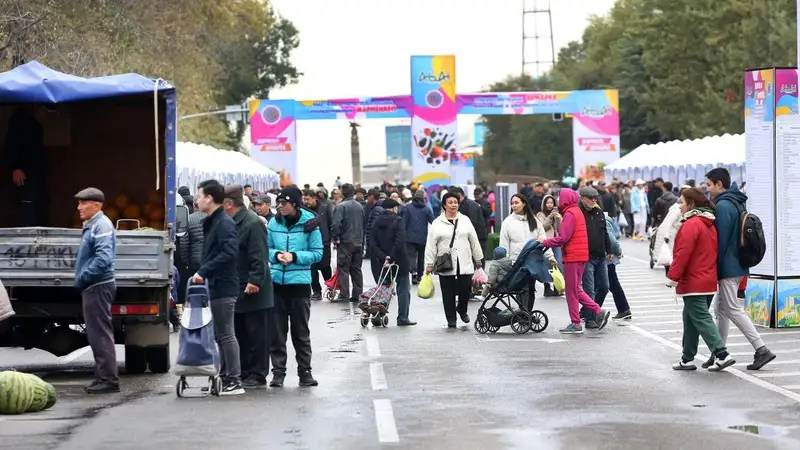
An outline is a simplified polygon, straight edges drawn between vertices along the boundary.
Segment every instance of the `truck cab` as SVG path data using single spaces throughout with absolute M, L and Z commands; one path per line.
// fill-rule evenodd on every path
M 132 74 L 87 79 L 61 74 L 33 61 L 0 76 L 0 196 L 9 200 L 0 212 L 0 278 L 8 292 L 16 314 L 0 332 L 0 346 L 44 349 L 60 357 L 88 345 L 84 334 L 81 296 L 74 288 L 75 261 L 82 236 L 82 224 L 77 214 L 75 192 L 90 186 L 103 190 L 106 200 L 102 210 L 117 227 L 115 273 L 117 296 L 112 308 L 116 344 L 124 344 L 127 373 L 164 373 L 170 370 L 169 299 L 176 236 L 186 232 L 188 211 L 175 188 L 176 103 L 175 90 L 169 83 Z M 32 194 L 17 183 L 15 171 L 19 162 L 10 157 L 9 118 L 24 107 L 41 126 L 43 151 L 33 174 L 25 180 L 37 189 Z M 22 215 L 31 200 L 43 211 L 33 224 Z

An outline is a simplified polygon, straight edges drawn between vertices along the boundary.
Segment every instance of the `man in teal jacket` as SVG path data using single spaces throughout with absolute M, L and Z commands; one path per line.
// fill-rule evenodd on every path
M 311 374 L 311 362 L 312 352 L 308 322 L 310 315 L 310 300 L 311 266 L 322 259 L 323 251 L 322 237 L 313 213 L 302 208 L 303 200 L 301 191 L 295 184 L 283 188 L 278 197 L 278 214 L 268 224 L 268 247 L 272 276 L 274 296 L 274 305 L 272 317 L 270 352 L 273 369 L 272 387 L 282 387 L 285 379 L 287 359 L 286 340 L 290 331 L 296 354 L 299 382 L 300 386 L 314 386 L 318 384 Z M 291 316 L 291 327 L 288 325 Z
M 758 370 L 776 357 L 765 345 L 739 300 L 737 294 L 739 285 L 744 277 L 749 275 L 749 270 L 741 266 L 739 259 L 739 239 L 741 231 L 741 215 L 746 209 L 747 196 L 739 190 L 736 183 L 731 184 L 730 173 L 724 168 L 715 168 L 706 174 L 706 183 L 709 193 L 716 204 L 715 217 L 715 224 L 718 234 L 718 276 L 719 280 L 718 293 L 715 297 L 715 313 L 721 339 L 725 345 L 731 321 L 738 328 L 756 350 L 753 363 L 747 366 L 747 370 Z M 713 355 L 702 367 L 707 369 L 714 363 Z

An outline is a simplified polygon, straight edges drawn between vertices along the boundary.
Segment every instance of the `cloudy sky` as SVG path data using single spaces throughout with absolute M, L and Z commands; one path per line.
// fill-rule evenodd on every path
M 455 54 L 457 63 L 457 90 L 463 93 L 479 91 L 493 82 L 521 72 L 522 38 L 522 0 L 271 0 L 278 12 L 293 21 L 300 31 L 301 45 L 292 58 L 303 75 L 299 82 L 273 94 L 272 99 L 288 98 L 316 100 L 337 98 L 410 94 L 409 56 L 419 54 Z M 328 185 L 338 176 L 346 180 L 351 178 L 348 121 L 336 121 L 303 121 L 298 123 L 298 141 L 300 182 L 315 184 L 320 181 Z M 606 14 L 615 0 L 551 0 L 555 52 L 570 41 L 580 38 L 590 16 Z M 372 120 L 361 124 L 360 132 L 362 163 L 379 163 L 385 160 L 384 126 L 398 124 L 401 120 Z M 459 117 L 459 125 L 462 142 L 470 136 L 475 117 Z M 548 28 L 542 15 L 537 15 L 540 34 L 547 34 Z M 536 2 L 541 8 L 548 0 L 524 0 L 530 9 Z M 545 45 L 540 45 L 541 60 L 550 57 Z M 529 15 L 528 34 L 533 32 L 533 17 Z M 529 48 L 529 58 L 533 59 L 533 49 Z

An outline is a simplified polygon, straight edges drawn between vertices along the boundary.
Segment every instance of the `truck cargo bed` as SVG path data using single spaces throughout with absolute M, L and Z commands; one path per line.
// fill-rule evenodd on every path
M 75 263 L 82 237 L 82 230 L 66 228 L 32 227 L 28 228 L 0 228 L 0 279 L 6 287 L 42 286 L 70 286 L 74 283 Z M 167 231 L 117 231 L 116 257 L 115 266 L 117 286 L 129 286 L 158 287 L 170 285 L 170 278 L 172 245 Z

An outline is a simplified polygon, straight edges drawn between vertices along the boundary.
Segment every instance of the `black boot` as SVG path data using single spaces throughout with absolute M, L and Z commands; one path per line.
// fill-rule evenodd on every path
M 270 387 L 283 387 L 286 374 L 285 371 L 273 371 L 273 377 L 270 383 L 269 384 Z
M 318 386 L 318 382 L 313 377 L 310 369 L 305 369 L 298 372 L 299 382 L 299 386 L 309 387 Z

